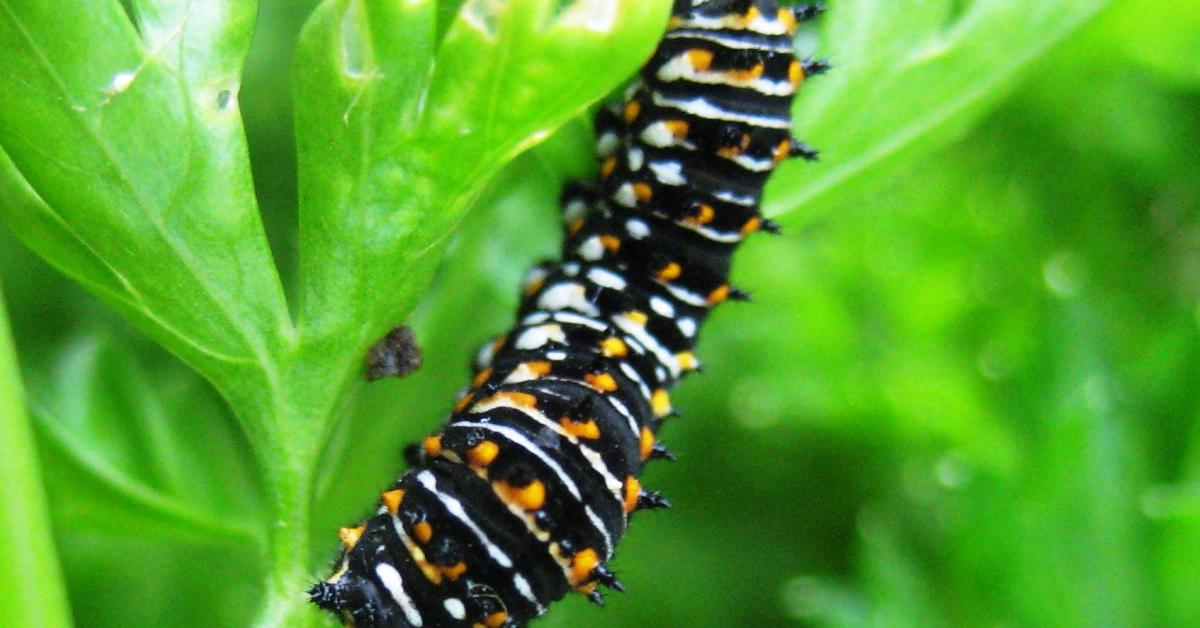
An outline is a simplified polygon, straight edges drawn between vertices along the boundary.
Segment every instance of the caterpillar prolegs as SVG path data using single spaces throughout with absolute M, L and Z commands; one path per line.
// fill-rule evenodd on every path
M 359 526 L 340 531 L 344 547 L 332 575 L 310 589 L 311 600 L 354 626 L 518 626 L 546 611 L 548 605 L 575 590 L 601 603 L 600 587 L 623 590 L 607 564 L 634 511 L 669 506 L 663 496 L 643 488 L 638 479 L 647 461 L 671 456 L 655 436 L 672 409 L 667 390 L 700 365 L 693 352 L 700 327 L 714 306 L 746 295 L 728 283 L 731 254 L 748 234 L 777 229 L 758 212 L 763 186 L 777 164 L 788 157 L 816 157 L 811 148 L 791 138 L 791 101 L 801 81 L 825 69 L 824 63 L 797 59 L 792 44 L 797 24 L 818 14 L 817 6 L 779 7 L 774 0 L 677 0 L 665 35 L 622 102 L 601 109 L 595 123 L 600 170 L 597 180 L 569 185 L 562 198 L 566 228 L 561 261 L 536 267 L 527 276 L 516 326 L 480 351 L 472 384 L 455 403 L 447 424 L 424 441 L 410 468 L 380 498 L 377 514 Z

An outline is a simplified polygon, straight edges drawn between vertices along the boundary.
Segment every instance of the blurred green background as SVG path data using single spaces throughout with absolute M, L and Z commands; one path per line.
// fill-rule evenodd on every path
M 1070 626 L 1200 625 L 1200 212 L 1200 9 L 1196 3 L 1121 1 L 1039 54 L 966 118 L 914 153 L 787 214 L 785 236 L 753 238 L 736 261 L 735 283 L 754 291 L 754 304 L 722 307 L 704 333 L 700 351 L 707 372 L 686 382 L 672 399 L 683 412 L 663 438 L 681 458 L 651 467 L 643 483 L 670 496 L 674 510 L 638 516 L 614 564 L 630 593 L 612 596 L 603 612 L 572 598 L 538 624 L 544 626 L 913 625 Z M 77 625 L 243 625 L 254 612 L 264 568 L 249 524 L 239 518 L 214 521 L 207 511 L 257 513 L 260 498 L 247 448 L 220 400 L 203 381 L 78 287 L 51 270 L 0 227 L 0 271 L 51 502 L 55 532 Z M 476 205 L 412 321 L 427 355 L 423 370 L 407 379 L 368 386 L 332 446 L 338 486 L 324 486 L 319 521 L 331 534 L 360 514 L 399 467 L 399 449 L 438 425 L 478 343 L 511 322 L 518 279 L 528 264 L 557 251 L 557 186 L 590 168 L 589 130 L 580 121 L 510 166 Z M 258 194 L 286 284 L 295 284 L 296 187 L 287 66 L 293 40 L 313 2 L 264 3 L 241 97 Z M 841 163 L 820 129 L 798 120 L 798 134 L 827 149 L 821 163 L 796 170 L 819 178 Z M 223 459 L 177 452 L 172 443 L 198 439 L 222 444 Z M 210 472 L 210 483 L 174 485 L 180 466 Z M 847 52 L 828 82 L 859 75 Z M 915 88 L 937 90 L 936 75 Z M 823 81 L 806 87 L 819 99 Z

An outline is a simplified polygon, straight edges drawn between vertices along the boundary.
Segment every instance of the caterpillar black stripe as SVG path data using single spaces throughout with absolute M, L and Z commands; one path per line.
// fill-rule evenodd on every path
M 607 565 L 633 511 L 669 505 L 659 494 L 644 490 L 638 480 L 645 462 L 668 455 L 655 436 L 672 409 L 667 390 L 700 365 L 693 352 L 699 328 L 715 305 L 745 295 L 727 282 L 731 256 L 738 243 L 754 231 L 776 229 L 758 213 L 763 185 L 777 163 L 791 156 L 816 157 L 809 147 L 791 138 L 790 106 L 796 89 L 806 76 L 822 71 L 824 63 L 798 60 L 791 49 L 796 25 L 820 11 L 812 6 L 781 8 L 772 0 L 677 0 L 665 36 L 622 103 L 602 109 L 595 120 L 601 173 L 597 181 L 569 185 L 563 194 L 566 234 L 561 261 L 535 267 L 528 276 L 516 327 L 481 350 L 473 383 L 456 402 L 449 420 L 412 458 L 413 467 L 381 495 L 377 514 L 360 526 L 341 530 L 344 548 L 332 575 L 309 590 L 312 601 L 354 626 L 520 626 L 574 589 L 601 603 L 600 586 L 623 589 Z

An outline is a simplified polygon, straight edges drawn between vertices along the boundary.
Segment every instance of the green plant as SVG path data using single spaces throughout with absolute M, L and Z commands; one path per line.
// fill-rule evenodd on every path
M 472 341 L 501 326 L 476 330 L 477 319 L 501 319 L 524 253 L 497 249 L 495 229 L 545 231 L 541 246 L 553 247 L 549 216 L 558 181 L 591 167 L 587 130 L 572 124 L 530 156 L 507 165 L 628 77 L 653 43 L 668 2 L 527 0 L 462 2 L 326 0 L 311 13 L 295 50 L 294 93 L 299 184 L 297 259 L 271 253 L 256 200 L 237 96 L 257 12 L 254 2 L 133 0 L 130 17 L 116 0 L 56 4 L 8 0 L 0 3 L 0 215 L 26 246 L 109 305 L 188 366 L 167 361 L 85 300 L 68 294 L 41 323 L 61 327 L 68 341 L 23 346 L 21 359 L 37 363 L 26 376 L 42 462 L 13 455 L 4 470 L 6 539 L 15 547 L 47 547 L 48 539 L 21 531 L 45 529 L 39 471 L 58 498 L 50 504 L 76 616 L 97 623 L 147 623 L 168 608 L 180 623 L 299 625 L 321 621 L 299 595 L 327 561 L 336 525 L 356 518 L 397 463 L 398 422 L 415 433 L 432 426 L 458 374 L 436 355 L 425 368 L 447 376 L 420 391 L 423 402 L 378 412 L 377 392 L 360 390 L 362 354 L 391 326 L 407 319 L 436 270 L 448 238 L 473 203 L 492 225 L 466 230 L 457 248 L 477 251 L 476 267 L 450 266 L 458 292 L 442 293 L 425 346 L 453 346 L 468 322 Z M 820 54 L 832 58 L 838 70 L 809 88 L 799 106 L 800 129 L 827 157 L 820 166 L 790 165 L 772 182 L 769 211 L 794 230 L 831 214 L 960 136 L 994 105 L 1033 63 L 1108 4 L 1104 0 L 890 3 L 877 0 L 840 0 L 822 24 Z M 30 559 L 5 550 L 4 572 L 29 597 L 0 599 L 0 616 L 42 626 L 66 623 L 59 571 L 49 552 L 41 549 L 36 578 L 23 578 Z M 5 451 L 29 451 L 8 343 L 0 342 L 0 379 Z M 126 570 L 176 575 L 159 590 L 130 592 L 103 577 Z M 613 6 L 612 22 L 584 19 Z M 16 294 L 42 295 L 15 278 Z M 91 582 L 104 596 L 77 590 Z

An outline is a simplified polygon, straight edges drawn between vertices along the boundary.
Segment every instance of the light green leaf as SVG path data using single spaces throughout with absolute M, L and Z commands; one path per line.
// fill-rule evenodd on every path
M 0 576 L 12 584 L 0 599 L 0 616 L 13 625 L 57 627 L 71 625 L 71 615 L 50 527 L 38 456 L 23 405 L 24 396 L 9 332 L 7 315 L 2 295 L 0 295 L 0 452 L 0 492 L 4 497 L 0 502 Z
M 816 165 L 793 163 L 783 165 L 768 184 L 764 213 L 773 216 L 791 213 L 784 223 L 799 223 L 806 216 L 830 213 L 875 176 L 886 176 L 895 165 L 909 162 L 943 144 L 986 111 L 1035 60 L 1108 5 L 1110 0 L 1016 0 L 1005 2 L 965 2 L 948 0 L 908 3 L 879 0 L 839 1 L 822 19 L 822 43 L 810 52 L 816 57 L 829 58 L 835 69 L 804 86 L 795 111 L 795 133 L 821 150 L 822 162 Z
M 165 616 L 222 618 L 223 623 L 244 625 L 254 613 L 253 603 L 261 593 L 264 569 L 262 562 L 268 527 L 250 449 L 229 412 L 209 386 L 192 372 L 118 323 L 117 332 L 80 330 L 57 352 L 39 356 L 29 365 L 30 403 L 46 473 L 55 533 L 72 594 L 73 615 L 82 625 L 147 624 Z M 102 594 L 105 604 L 92 602 Z
M 466 3 L 435 51 L 435 2 L 397 3 L 362 0 L 329 0 L 316 11 L 306 27 L 297 56 L 297 116 L 301 196 L 302 323 L 309 350 L 322 355 L 357 356 L 409 310 L 436 263 L 442 243 L 485 183 L 507 160 L 545 136 L 633 72 L 653 42 L 667 7 L 667 2 L 575 2 L 558 11 L 559 3 L 548 0 L 522 0 L 506 3 L 477 0 Z
M 117 1 L 43 3 L 10 1 L 0 3 L 0 142 L 7 156 L 0 168 L 5 196 L 0 212 L 23 240 L 58 268 L 81 281 L 234 396 L 235 382 L 269 379 L 265 365 L 287 340 L 291 326 L 255 204 L 236 96 L 241 62 L 249 45 L 250 2 L 183 3 L 139 2 L 146 40 L 140 38 Z

